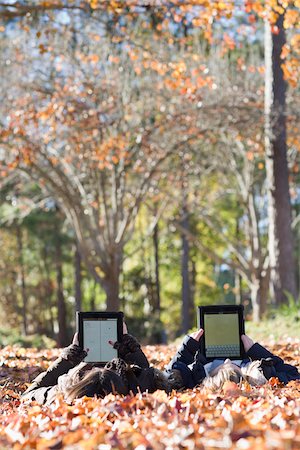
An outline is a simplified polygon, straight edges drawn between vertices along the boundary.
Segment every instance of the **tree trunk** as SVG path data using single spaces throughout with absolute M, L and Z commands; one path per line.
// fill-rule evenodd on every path
M 27 314 L 27 302 L 28 302 L 26 290 L 25 273 L 24 261 L 23 256 L 23 240 L 22 231 L 20 225 L 17 225 L 17 241 L 19 257 L 19 261 L 21 280 L 21 286 L 22 308 L 23 331 L 25 337 L 28 333 Z
M 291 206 L 289 188 L 287 155 L 285 105 L 286 101 L 286 83 L 283 77 L 281 54 L 282 48 L 286 41 L 283 24 L 284 16 L 279 14 L 276 25 L 279 31 L 277 34 L 272 34 L 270 24 L 266 20 L 265 27 L 265 136 L 266 169 L 268 188 L 268 197 L 269 205 L 268 209 L 269 221 L 269 248 L 271 272 L 271 290 L 277 305 L 287 300 L 285 291 L 289 292 L 296 297 L 295 266 L 293 254 L 293 238 L 291 224 Z
M 260 302 L 261 306 L 260 308 L 261 312 L 261 316 L 262 316 L 266 313 L 267 309 L 267 303 L 269 291 L 270 277 L 268 272 L 265 276 L 261 276 L 260 283 Z
M 189 270 L 189 252 L 190 254 L 189 242 L 187 238 L 187 234 L 183 232 L 181 235 L 182 243 L 181 271 L 182 283 L 182 333 L 186 334 L 191 327 L 190 307 L 191 303 L 190 277 Z M 183 198 L 183 203 L 181 217 L 181 225 L 183 229 L 189 231 L 189 217 L 186 202 L 186 195 L 184 191 Z
M 268 274 L 262 278 L 262 276 L 258 279 L 254 280 L 250 287 L 251 293 L 251 299 L 253 311 L 253 318 L 254 322 L 259 322 L 262 318 L 263 315 L 266 311 L 267 299 L 269 287 L 269 278 Z
M 111 263 L 109 272 L 106 276 L 103 281 L 103 287 L 105 291 L 107 299 L 106 302 L 106 309 L 109 311 L 119 311 L 120 307 L 119 291 L 119 287 L 121 267 L 121 255 L 116 253 L 111 257 Z
M 156 223 L 156 224 L 153 231 L 153 243 L 154 247 L 155 267 L 155 288 L 156 286 L 155 292 L 156 300 L 155 298 L 154 313 L 155 311 L 159 320 L 160 317 L 160 310 L 161 306 L 160 295 L 160 289 L 159 268 L 160 268 L 159 261 L 159 230 L 158 223 Z
M 295 228 L 295 242 L 296 240 L 295 246 L 297 258 L 296 265 L 297 269 L 296 278 L 296 287 L 298 294 L 300 291 L 300 220 L 297 224 Z M 297 219 L 297 217 L 300 219 L 300 204 L 296 202 L 295 209 L 295 215 Z M 298 297 L 298 303 L 300 299 Z
M 240 273 L 236 270 L 234 272 L 234 276 L 235 296 L 235 303 L 238 305 L 242 304 L 242 278 Z M 240 217 L 237 217 L 236 222 L 236 226 L 235 233 L 237 242 L 239 242 L 241 238 L 240 233 L 240 228 L 239 221 Z M 237 207 L 239 207 L 239 205 L 237 202 Z
M 235 271 L 234 275 L 235 297 L 235 303 L 238 305 L 242 304 L 242 278 L 240 274 L 236 271 Z
M 64 295 L 63 288 L 63 280 L 62 257 L 62 252 L 61 243 L 58 235 L 56 240 L 55 257 L 56 271 L 57 293 L 57 304 L 58 326 L 58 335 L 57 342 L 59 347 L 63 347 L 68 344 L 67 329 L 66 312 L 66 308 Z
M 91 299 L 90 300 L 90 307 L 91 311 L 95 311 L 96 307 L 96 290 L 98 283 L 94 280 L 93 290 Z
M 45 292 L 45 296 L 46 308 L 48 308 L 49 312 L 50 319 L 51 320 L 47 319 L 47 325 L 50 325 L 48 329 L 50 332 L 51 337 L 53 338 L 54 334 L 54 320 L 52 308 L 52 299 L 53 291 L 51 277 L 50 270 L 48 262 L 48 254 L 47 245 L 45 245 L 41 253 L 46 277 Z
M 191 263 L 190 286 L 190 317 L 193 318 L 194 316 L 194 320 L 192 320 L 192 326 L 196 323 L 195 304 L 196 283 L 197 274 L 195 258 L 191 258 Z
M 107 311 L 119 311 L 120 306 L 119 295 L 119 281 L 117 276 L 113 274 L 111 274 L 109 278 L 107 277 L 105 278 L 104 283 L 104 287 L 106 294 L 107 299 L 106 302 L 106 307 Z
M 81 286 L 82 282 L 81 261 L 81 256 L 77 242 L 76 243 L 75 253 L 74 257 L 75 273 L 75 311 L 79 311 L 81 310 L 82 298 L 82 290 Z
M 252 283 L 250 289 L 251 294 L 251 298 L 253 313 L 253 321 L 255 322 L 259 322 L 261 318 L 260 300 L 259 293 L 259 287 L 258 283 Z

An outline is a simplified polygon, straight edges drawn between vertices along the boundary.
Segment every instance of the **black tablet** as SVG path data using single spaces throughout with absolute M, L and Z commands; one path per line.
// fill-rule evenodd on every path
M 89 349 L 85 362 L 94 363 L 104 365 L 112 359 L 118 356 L 117 350 L 107 341 L 119 341 L 122 339 L 123 329 L 123 312 L 76 312 L 77 330 L 79 334 L 79 344 L 81 348 Z
M 200 348 L 202 353 L 210 361 L 214 359 L 223 359 L 228 358 L 236 360 L 245 358 L 244 348 L 241 339 L 241 335 L 245 333 L 244 320 L 244 311 L 242 305 L 219 305 L 215 306 L 198 306 L 198 318 L 199 328 L 204 328 L 204 334 L 200 341 Z

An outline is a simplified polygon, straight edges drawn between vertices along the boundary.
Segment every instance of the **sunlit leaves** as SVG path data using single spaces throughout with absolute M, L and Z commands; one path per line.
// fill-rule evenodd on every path
M 2 413 L 0 425 L 0 448 L 34 448 L 42 450 L 46 448 L 68 448 L 75 447 L 87 449 L 103 448 L 152 448 L 163 449 L 167 447 L 177 450 L 184 448 L 195 449 L 206 447 L 219 448 L 225 444 L 230 448 L 269 448 L 270 435 L 277 448 L 296 448 L 300 438 L 299 418 L 300 410 L 300 382 L 292 382 L 286 387 L 282 386 L 277 379 L 271 379 L 266 386 L 255 388 L 246 383 L 239 386 L 228 381 L 221 392 L 215 393 L 199 388 L 169 395 L 161 391 L 124 397 L 110 395 L 103 399 L 93 399 L 85 397 L 75 401 L 73 405 L 68 405 L 62 398 L 58 398 L 53 404 L 47 407 L 34 404 L 20 405 L 20 393 L 26 389 L 29 374 L 31 379 L 37 374 L 38 366 L 47 367 L 50 361 L 58 355 L 58 350 L 40 352 L 28 349 L 4 348 L 2 352 L 0 407 Z M 176 346 L 146 346 L 145 351 L 152 364 L 162 369 L 174 354 Z M 277 345 L 271 349 L 284 358 L 296 364 L 300 365 L 298 346 L 296 342 L 285 345 Z M 2 375 L 5 370 L 5 379 Z

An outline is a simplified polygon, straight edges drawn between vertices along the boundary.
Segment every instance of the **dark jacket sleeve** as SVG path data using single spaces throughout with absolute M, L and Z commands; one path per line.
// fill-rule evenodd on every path
M 43 372 L 36 377 L 33 382 L 23 394 L 22 397 L 26 400 L 34 400 L 42 404 L 46 402 L 51 394 L 56 390 L 52 388 L 56 386 L 59 375 L 60 376 L 67 373 L 70 369 L 74 367 L 84 359 L 87 353 L 76 344 L 72 344 L 63 350 L 61 356 L 54 361 L 45 372 Z
M 118 356 L 123 359 L 127 363 L 136 365 L 142 368 L 149 368 L 149 363 L 145 355 L 142 350 L 140 345 L 136 338 L 129 334 L 124 334 L 121 342 L 116 342 L 114 346 L 118 351 Z
M 195 383 L 195 384 L 199 384 L 206 376 L 206 374 L 204 366 L 207 362 L 206 358 L 201 354 L 200 349 L 196 354 L 194 363 L 193 363 L 191 367 L 193 379 Z
M 167 364 L 166 371 L 168 373 L 175 369 L 180 371 L 184 382 L 185 387 L 191 388 L 200 383 L 205 377 L 205 372 L 204 365 L 207 361 L 204 356 L 200 353 L 200 349 L 199 342 L 194 339 L 190 336 L 185 336 L 183 341 L 177 352 L 168 365 Z
M 177 352 L 168 365 L 166 369 L 171 369 L 175 368 L 173 367 L 175 363 L 182 363 L 186 365 L 190 365 L 194 362 L 195 354 L 198 352 L 199 348 L 199 342 L 194 339 L 190 336 L 186 335 L 183 341 Z
M 266 378 L 276 377 L 282 382 L 286 384 L 290 381 L 300 379 L 300 375 L 296 367 L 286 363 L 279 357 L 273 354 L 265 348 L 256 342 L 247 352 L 247 356 L 253 360 L 262 360 L 266 363 L 262 365 L 263 371 Z

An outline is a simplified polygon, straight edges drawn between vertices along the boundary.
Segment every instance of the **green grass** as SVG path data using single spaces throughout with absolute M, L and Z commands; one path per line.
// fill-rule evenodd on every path
M 291 317 L 278 316 L 271 318 L 265 319 L 258 323 L 247 321 L 245 327 L 246 334 L 250 336 L 254 341 L 270 342 L 281 343 L 286 342 L 289 338 L 296 339 L 300 339 L 300 320 L 299 316 Z
M 300 304 L 290 298 L 288 304 L 284 305 L 277 309 L 271 309 L 263 320 L 258 323 L 247 321 L 245 325 L 246 333 L 255 340 L 260 341 L 272 341 L 276 343 L 285 342 L 290 338 L 295 339 L 300 339 Z
M 21 335 L 19 331 L 15 329 L 6 329 L 0 328 L 0 347 L 11 345 L 16 345 L 27 348 L 33 347 L 41 349 L 44 348 L 54 348 L 56 344 L 54 340 L 44 335 L 40 335 L 36 334 L 27 336 Z

